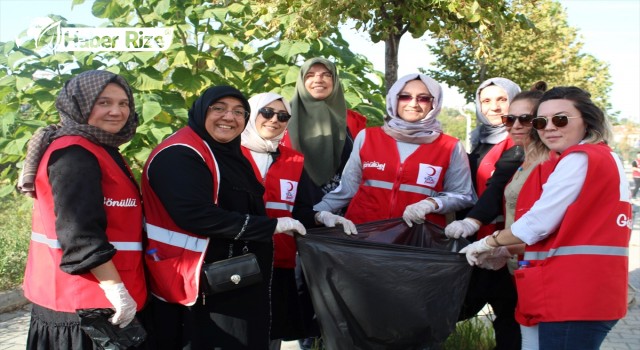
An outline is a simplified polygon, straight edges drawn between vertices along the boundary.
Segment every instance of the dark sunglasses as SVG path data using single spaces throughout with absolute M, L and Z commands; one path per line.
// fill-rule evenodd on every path
M 433 101 L 434 100 L 434 96 L 423 95 L 419 95 L 415 97 L 417 101 L 419 103 L 429 103 Z M 397 95 L 398 102 L 409 102 L 413 100 L 415 96 L 413 96 L 409 94 L 401 94 Z
M 509 127 L 513 126 L 516 120 L 518 120 L 522 126 L 527 126 L 531 125 L 532 120 L 534 117 L 534 115 L 528 114 L 524 114 L 519 116 L 513 115 L 504 115 L 500 118 L 502 118 L 502 122 L 505 126 Z
M 568 123 L 569 119 L 574 119 L 580 117 L 571 117 L 564 115 L 556 115 L 551 117 L 551 121 L 554 126 L 559 127 L 565 127 Z M 545 129 L 548 123 L 548 117 L 538 116 L 532 119 L 532 125 L 534 129 L 540 130 Z
M 277 114 L 274 110 L 265 108 L 261 108 L 258 112 L 263 115 L 266 119 L 270 119 L 275 115 L 277 115 L 277 120 L 280 122 L 287 122 L 291 117 L 290 113 L 284 112 L 277 112 Z

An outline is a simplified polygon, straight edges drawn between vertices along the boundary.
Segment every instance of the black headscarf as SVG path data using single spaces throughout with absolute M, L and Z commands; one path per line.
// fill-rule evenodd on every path
M 240 100 L 247 112 L 250 112 L 250 106 L 248 101 L 244 95 L 237 89 L 229 86 L 215 86 L 207 89 L 193 104 L 189 111 L 188 126 L 196 132 L 209 146 L 213 152 L 220 171 L 220 197 L 224 197 L 224 191 L 232 189 L 247 192 L 253 196 L 257 196 L 261 197 L 264 192 L 264 188 L 254 175 L 253 169 L 250 163 L 242 153 L 241 148 L 241 139 L 240 134 L 232 140 L 226 143 L 221 143 L 214 140 L 205 127 L 205 122 L 207 115 L 208 107 L 217 101 L 224 97 L 233 97 Z M 245 127 L 246 127 L 248 116 L 245 120 Z

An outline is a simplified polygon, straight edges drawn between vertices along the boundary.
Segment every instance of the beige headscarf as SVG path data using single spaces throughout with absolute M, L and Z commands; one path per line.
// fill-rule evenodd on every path
M 302 66 L 296 84 L 296 91 L 291 101 L 292 113 L 293 117 L 289 123 L 288 130 L 292 146 L 305 156 L 304 168 L 316 185 L 321 186 L 330 180 L 336 173 L 340 165 L 347 129 L 346 122 L 347 108 L 342 87 L 338 77 L 336 66 L 328 60 L 323 58 L 313 58 L 306 61 Z M 323 64 L 333 75 L 333 91 L 325 100 L 317 100 L 307 91 L 304 85 L 304 78 L 309 69 L 316 63 Z
M 241 145 L 255 152 L 266 153 L 271 153 L 277 150 L 279 141 L 281 140 L 284 135 L 284 131 L 279 135 L 270 140 L 263 139 L 259 134 L 256 127 L 256 119 L 260 109 L 272 102 L 280 99 L 283 103 L 287 112 L 291 114 L 291 108 L 289 102 L 284 99 L 281 95 L 274 93 L 261 93 L 248 99 L 251 111 L 247 126 L 241 135 Z

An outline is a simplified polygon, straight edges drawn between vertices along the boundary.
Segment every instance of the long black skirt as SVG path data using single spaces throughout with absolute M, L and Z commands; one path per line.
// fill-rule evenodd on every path
M 36 304 L 32 304 L 31 316 L 26 349 L 31 350 L 89 350 L 93 349 L 98 350 L 103 349 L 94 343 L 88 335 L 81 329 L 79 316 L 75 313 L 62 312 L 53 310 Z M 136 316 L 138 320 L 144 326 L 146 315 L 142 312 L 138 312 Z M 145 342 L 134 349 L 147 349 L 147 344 Z

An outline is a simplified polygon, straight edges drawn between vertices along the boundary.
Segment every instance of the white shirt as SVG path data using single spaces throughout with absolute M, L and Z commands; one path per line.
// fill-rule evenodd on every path
M 544 239 L 558 228 L 564 217 L 568 207 L 575 202 L 581 191 L 585 180 L 588 166 L 588 157 L 586 153 L 580 152 L 573 152 L 560 161 L 544 185 L 542 194 L 529 211 L 516 221 L 511 227 L 512 234 L 530 246 Z

